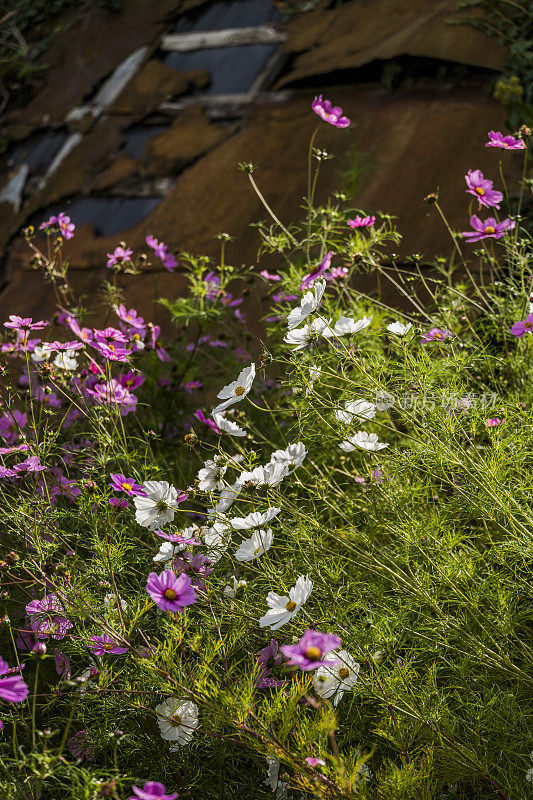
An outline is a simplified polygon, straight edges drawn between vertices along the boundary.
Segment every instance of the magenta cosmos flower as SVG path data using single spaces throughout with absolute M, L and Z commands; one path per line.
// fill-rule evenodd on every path
M 4 327 L 19 331 L 28 332 L 31 330 L 40 330 L 47 327 L 48 323 L 44 321 L 33 322 L 32 318 L 23 318 L 17 315 L 9 315 L 9 321 L 4 323 Z
M 503 194 L 493 189 L 493 182 L 485 178 L 480 170 L 469 170 L 465 178 L 467 185 L 467 192 L 476 197 L 480 205 L 487 207 L 494 207 L 500 209 L 499 205 L 503 198 Z
M 130 496 L 141 495 L 145 494 L 142 486 L 138 484 L 131 478 L 127 478 L 121 474 L 111 474 L 111 478 L 110 487 L 117 491 L 124 491 Z
M 325 766 L 325 762 L 322 759 L 314 757 L 306 757 L 305 760 L 309 766 L 313 768 L 317 766 Z
M 314 283 L 314 281 L 331 267 L 331 261 L 334 254 L 334 251 L 329 251 L 324 257 L 320 265 L 316 267 L 306 276 L 305 276 L 300 285 L 300 290 L 303 290 Z
M 352 228 L 369 227 L 375 224 L 375 216 L 368 216 L 362 217 L 358 215 L 353 219 L 348 219 L 347 224 Z
M 515 229 L 516 222 L 507 218 L 500 222 L 493 218 L 489 217 L 483 222 L 474 214 L 470 219 L 470 224 L 475 230 L 461 233 L 463 237 L 471 242 L 476 242 L 486 238 L 500 239 L 506 232 Z
M 164 611 L 175 611 L 182 613 L 185 607 L 196 602 L 197 598 L 196 591 L 192 586 L 191 581 L 188 575 L 182 574 L 178 577 L 170 570 L 165 570 L 159 575 L 153 571 L 149 574 L 146 588 L 149 595 L 160 608 Z
M 122 245 L 117 246 L 113 252 L 114 253 L 107 253 L 108 260 L 107 265 L 108 268 L 115 266 L 115 265 L 122 266 L 130 261 L 133 253 L 133 250 L 124 246 L 124 242 Z
M 533 313 L 529 313 L 525 320 L 516 322 L 510 330 L 511 334 L 519 338 L 523 336 L 527 333 L 533 333 Z
M 30 627 L 38 639 L 47 639 L 50 635 L 55 639 L 62 639 L 73 626 L 71 622 L 64 616 L 64 610 L 61 602 L 56 593 L 44 596 L 41 600 L 33 600 L 26 607 L 26 612 L 30 619 Z
M 421 337 L 421 342 L 425 343 L 435 341 L 440 341 L 448 338 L 454 335 L 448 329 L 444 329 L 432 328 L 426 333 Z
M 323 660 L 324 655 L 333 650 L 339 648 L 342 644 L 342 640 L 337 636 L 333 634 L 325 634 L 315 630 L 308 629 L 296 645 L 285 645 L 280 647 L 281 652 L 289 659 L 287 666 L 299 666 L 302 670 L 307 671 L 323 666 L 331 665 L 332 662 Z
M 127 800 L 174 800 L 178 797 L 178 793 L 165 794 L 166 790 L 164 785 L 162 783 L 151 781 L 147 781 L 144 785 L 143 789 L 133 785 L 132 788 L 134 795 L 130 796 Z
M 90 637 L 93 644 L 88 646 L 92 653 L 98 656 L 102 656 L 108 654 L 123 654 L 128 652 L 128 647 L 123 647 L 115 640 L 105 633 L 103 635 Z
M 505 421 L 504 419 L 494 418 L 490 418 L 485 420 L 485 423 L 487 427 L 494 428 L 498 427 L 499 425 L 504 423 Z
M 27 685 L 22 679 L 18 673 L 19 667 L 14 668 L 10 668 L 8 664 L 0 657 L 0 698 L 10 702 L 23 702 L 27 697 L 29 690 Z
M 68 240 L 74 237 L 75 225 L 65 213 L 61 212 L 58 216 L 52 215 L 48 221 L 43 222 L 39 227 L 40 230 L 45 230 L 54 225 L 58 226 L 60 232 L 64 238 Z
M 322 120 L 338 128 L 347 128 L 350 124 L 350 120 L 345 116 L 343 116 L 343 111 L 341 107 L 333 107 L 330 101 L 323 99 L 322 95 L 315 97 L 312 103 L 312 108 L 314 112 L 320 116 Z
M 512 150 L 518 150 L 525 149 L 525 143 L 521 140 L 516 138 L 511 135 L 504 136 L 501 132 L 490 131 L 488 134 L 489 138 L 489 142 L 486 143 L 485 147 L 495 147 Z

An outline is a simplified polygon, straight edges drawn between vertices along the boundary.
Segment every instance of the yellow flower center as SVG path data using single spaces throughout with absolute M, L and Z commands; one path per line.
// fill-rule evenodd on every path
M 292 612 L 296 607 L 296 603 L 292 601 L 289 601 L 286 605 L 286 610 L 290 612 Z
M 181 725 L 182 721 L 180 716 L 178 714 L 174 714 L 168 720 L 172 725 L 177 726 Z
M 245 391 L 245 387 L 240 386 L 235 389 L 235 395 L 237 396 L 241 396 L 243 395 Z
M 113 353 L 115 350 L 115 348 L 113 344 L 109 343 L 108 348 L 109 346 L 109 348 Z
M 176 591 L 170 588 L 164 591 L 163 596 L 168 600 L 174 600 L 176 597 Z
M 113 644 L 109 642 L 102 642 L 101 645 L 103 650 L 109 650 L 113 649 Z
M 347 667 L 343 667 L 338 670 L 338 674 L 341 679 L 342 680 L 346 679 L 349 675 L 349 671 Z
M 527 329 L 531 328 L 533 325 L 533 323 L 529 322 L 525 322 L 524 324 L 524 328 Z
M 485 192 L 483 188 L 481 187 L 476 187 L 475 190 L 480 196 L 484 196 Z
M 489 226 L 485 228 L 485 233 L 492 234 L 496 233 L 495 232 L 495 228 L 493 226 Z
M 305 654 L 308 659 L 312 661 L 316 661 L 319 660 L 322 654 L 321 649 L 315 646 L 311 646 L 306 650 Z
M 132 489 L 132 485 L 126 482 L 123 482 L 121 485 L 122 488 L 127 491 L 131 491 Z

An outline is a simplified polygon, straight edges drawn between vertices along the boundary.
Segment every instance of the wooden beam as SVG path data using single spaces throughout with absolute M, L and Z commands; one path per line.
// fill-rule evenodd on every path
M 180 34 L 170 34 L 162 37 L 160 46 L 164 51 L 185 52 L 203 49 L 255 44 L 275 44 L 285 41 L 286 35 L 268 24 L 262 26 Z

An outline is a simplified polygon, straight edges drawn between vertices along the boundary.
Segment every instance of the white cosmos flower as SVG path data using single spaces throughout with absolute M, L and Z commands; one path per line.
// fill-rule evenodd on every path
M 142 486 L 147 497 L 137 496 L 134 497 L 134 502 L 136 509 L 135 517 L 137 522 L 144 527 L 155 530 L 172 521 L 176 510 L 177 490 L 166 481 L 146 481 Z
M 172 560 L 177 554 L 185 549 L 186 545 L 184 544 L 175 544 L 169 541 L 164 541 L 161 545 L 157 554 L 151 559 L 155 562 L 163 561 L 165 563 Z
M 308 575 L 298 577 L 294 587 L 290 589 L 288 596 L 281 596 L 272 591 L 267 594 L 267 602 L 269 609 L 264 616 L 260 618 L 259 623 L 262 628 L 267 626 L 272 630 L 276 630 L 289 622 L 298 612 L 301 607 L 307 600 L 313 588 L 313 584 Z
M 320 304 L 325 289 L 326 283 L 322 280 L 318 280 L 313 286 L 313 291 L 308 291 L 303 297 L 300 302 L 300 306 L 291 310 L 288 319 L 288 325 L 289 331 L 297 327 L 312 313 L 317 309 Z
M 201 491 L 211 491 L 215 489 L 220 490 L 224 488 L 225 484 L 222 478 L 226 472 L 228 467 L 223 456 L 219 455 L 215 455 L 214 459 L 210 459 L 206 461 L 203 468 L 198 471 L 198 489 Z
M 254 362 L 250 366 L 243 369 L 236 380 L 226 386 L 218 393 L 217 397 L 223 401 L 213 410 L 212 414 L 218 414 L 234 404 L 241 401 L 249 392 L 252 386 L 256 370 Z
M 398 321 L 396 321 L 386 326 L 387 330 L 392 333 L 397 335 L 402 336 L 406 335 L 412 327 L 412 323 L 408 323 L 404 324 Z
M 198 724 L 198 708 L 196 704 L 191 701 L 170 697 L 162 703 L 156 706 L 155 710 L 162 738 L 173 743 L 170 748 L 171 752 L 175 752 L 180 746 L 184 745 L 190 741 Z
M 289 331 L 283 340 L 287 343 L 294 345 L 293 350 L 296 351 L 304 348 L 311 339 L 315 339 L 321 336 L 328 338 L 335 334 L 330 326 L 328 321 L 321 318 L 317 318 L 310 323 Z
M 224 588 L 224 595 L 233 599 L 238 593 L 239 589 L 247 587 L 247 583 L 244 579 L 238 580 L 233 575 L 232 579 L 233 585 L 229 584 Z
M 239 484 L 243 487 L 247 484 L 259 487 L 266 486 L 275 487 L 289 474 L 289 470 L 286 464 L 276 462 L 274 463 L 270 462 L 264 466 L 255 467 L 252 471 L 244 471 L 239 477 Z
M 364 421 L 372 419 L 376 413 L 376 407 L 373 403 L 365 401 L 363 398 L 358 400 L 345 402 L 344 411 L 340 410 L 336 411 L 335 414 L 336 419 L 346 424 L 350 424 L 356 419 L 360 421 Z
M 78 361 L 75 350 L 68 350 L 65 352 L 59 352 L 54 359 L 53 363 L 57 368 L 62 369 L 66 371 L 71 371 L 75 370 L 78 366 Z
M 277 463 L 285 465 L 290 470 L 288 474 L 290 474 L 302 464 L 307 455 L 307 450 L 302 442 L 298 442 L 290 445 L 283 450 L 278 450 L 273 453 L 271 457 L 271 463 Z
M 270 507 L 264 513 L 256 512 L 252 512 L 243 518 L 233 518 L 229 520 L 230 525 L 236 530 L 244 530 L 259 527 L 266 524 L 276 517 L 282 509 L 278 507 Z
M 372 315 L 369 317 L 364 316 L 359 320 L 355 321 L 353 318 L 349 318 L 342 316 L 338 319 L 334 326 L 333 331 L 337 336 L 348 334 L 356 333 L 367 327 L 372 322 Z
M 270 528 L 267 530 L 258 529 L 253 531 L 250 539 L 242 541 L 235 554 L 235 558 L 239 561 L 251 561 L 267 552 L 271 546 L 273 538 L 272 530 Z
M 40 345 L 36 346 L 31 354 L 31 358 L 35 363 L 39 363 L 49 359 L 53 351 L 48 343 L 44 342 Z
M 338 651 L 331 651 L 323 657 L 323 661 L 336 662 L 329 667 L 323 666 L 319 667 L 313 674 L 313 681 L 314 687 L 319 696 L 327 699 L 332 698 L 333 706 L 337 706 L 344 693 L 351 690 L 357 682 L 360 666 L 350 654 L 344 650 Z
M 372 433 L 370 434 L 359 430 L 357 433 L 348 439 L 340 443 L 340 448 L 345 452 L 351 452 L 357 447 L 364 450 L 371 451 L 379 451 L 389 446 L 390 444 L 379 442 L 377 433 Z
M 216 408 L 212 414 L 213 420 L 220 430 L 228 433 L 233 436 L 242 437 L 246 436 L 246 431 L 238 426 L 234 421 L 227 419 L 223 413 L 216 413 Z

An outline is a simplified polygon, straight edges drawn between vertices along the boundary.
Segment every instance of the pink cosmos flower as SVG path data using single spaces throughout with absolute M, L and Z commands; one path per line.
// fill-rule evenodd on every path
M 485 420 L 485 423 L 487 427 L 494 428 L 498 427 L 499 425 L 504 423 L 505 419 L 494 418 L 490 418 Z
M 128 501 L 123 498 L 116 497 L 112 497 L 107 501 L 111 507 L 120 509 L 124 509 L 128 507 Z
M 123 491 L 130 496 L 140 495 L 144 496 L 145 494 L 142 486 L 136 483 L 133 479 L 127 478 L 122 474 L 111 474 L 111 481 L 109 485 L 116 491 Z
M 512 335 L 513 335 L 519 338 L 528 333 L 533 333 L 533 313 L 529 313 L 525 320 L 514 323 L 510 331 Z
M 325 762 L 322 759 L 314 757 L 306 757 L 305 760 L 309 766 L 313 768 L 317 766 L 325 766 Z
M 189 535 L 173 534 L 167 533 L 161 529 L 155 529 L 154 533 L 161 538 L 176 544 L 191 545 L 200 545 L 202 542 Z M 188 497 L 186 494 L 180 493 L 177 498 L 176 502 L 181 502 Z M 198 529 L 193 529 L 193 532 L 199 532 Z
M 129 350 L 125 346 L 128 342 L 127 337 L 120 331 L 112 327 L 108 327 L 102 330 L 94 329 L 94 339 L 90 344 L 95 348 L 107 359 L 113 361 L 127 361 L 129 356 Z
M 154 572 L 149 573 L 146 589 L 149 595 L 160 608 L 164 611 L 174 611 L 182 614 L 185 607 L 195 603 L 197 599 L 196 590 L 192 586 L 191 581 L 188 575 L 182 574 L 178 577 L 170 570 L 165 570 L 159 575 Z
M 28 332 L 31 330 L 40 330 L 46 328 L 49 322 L 43 321 L 33 322 L 32 318 L 23 318 L 17 315 L 13 315 L 9 315 L 9 321 L 4 323 L 4 327 L 19 331 Z
M 18 452 L 24 452 L 29 450 L 29 444 L 21 444 L 16 446 L 6 447 L 0 447 L 0 455 L 7 455 L 12 454 Z
M 196 381 L 188 381 L 184 383 L 180 383 L 178 388 L 184 391 L 189 394 L 191 394 L 195 391 L 203 387 L 203 383 L 200 381 L 194 380 Z
M 269 281 L 278 282 L 282 280 L 282 278 L 279 274 L 275 273 L 270 273 L 265 269 L 266 270 L 262 270 L 259 274 L 264 278 Z
M 81 327 L 78 321 L 72 316 L 68 315 L 66 319 L 67 324 L 73 333 L 85 343 L 91 343 L 93 339 L 93 331 L 88 328 Z
M 140 374 L 136 374 L 131 370 L 126 373 L 119 375 L 119 378 L 118 378 L 120 385 L 129 390 L 133 390 L 137 388 L 142 385 L 145 381 L 144 375 Z
M 374 225 L 376 219 L 375 216 L 370 216 L 362 217 L 358 215 L 353 219 L 348 219 L 347 222 L 348 226 L 354 229 L 364 227 L 369 227 Z
M 496 147 L 504 149 L 514 150 L 525 149 L 525 143 L 521 140 L 516 138 L 511 135 L 504 136 L 501 132 L 490 131 L 488 134 L 489 138 L 489 142 L 486 143 L 485 147 Z
M 280 647 L 281 652 L 289 659 L 286 666 L 298 666 L 304 671 L 309 671 L 319 667 L 331 665 L 333 662 L 323 660 L 325 654 L 342 646 L 342 640 L 337 636 L 333 634 L 326 634 L 309 629 L 303 634 L 300 640 L 296 645 L 285 645 Z
M 300 285 L 300 290 L 304 290 L 310 285 L 319 277 L 331 267 L 331 261 L 334 254 L 334 251 L 329 251 L 324 257 L 320 265 L 317 267 L 306 276 L 305 276 Z
M 46 595 L 40 600 L 31 601 L 26 607 L 26 612 L 30 619 L 30 627 L 38 639 L 46 639 L 50 636 L 55 639 L 63 639 L 67 631 L 73 627 L 72 623 L 64 616 L 64 609 L 56 593 L 49 594 L 51 595 Z
M 131 328 L 145 331 L 146 325 L 142 317 L 140 317 L 135 309 L 127 310 L 124 304 L 121 304 L 117 307 L 115 307 L 115 311 L 119 319 Z
M 425 333 L 421 338 L 421 342 L 425 343 L 434 341 L 438 341 L 443 340 L 452 336 L 453 334 L 448 329 L 444 329 L 432 328 L 429 332 Z
M 22 667 L 11 668 L 0 656 L 0 698 L 9 702 L 23 702 L 26 698 L 29 692 L 29 688 L 17 672 Z
M 62 234 L 64 238 L 68 240 L 74 237 L 75 224 L 71 222 L 71 218 L 62 212 L 60 214 L 56 216 L 54 215 L 50 217 L 48 221 L 42 223 L 39 227 L 40 230 L 45 230 L 52 226 L 57 225 L 61 234 Z
M 4 413 L 0 419 L 0 434 L 7 444 L 12 444 L 18 439 L 27 423 L 27 414 L 15 410 Z
M 165 794 L 166 790 L 164 785 L 160 782 L 149 781 L 144 784 L 143 790 L 136 786 L 132 785 L 132 789 L 135 795 L 130 796 L 127 800 L 174 800 L 178 797 L 178 793 Z
M 162 361 L 167 362 L 171 360 L 171 357 L 163 347 L 159 339 L 160 332 L 161 330 L 160 326 L 149 323 L 148 328 L 149 330 L 150 342 L 158 357 Z
M 105 632 L 102 636 L 91 636 L 92 645 L 88 645 L 89 650 L 97 656 L 102 656 L 108 654 L 123 654 L 127 652 L 129 648 L 121 646 L 117 641 L 112 638 Z
M 337 280 L 345 278 L 349 273 L 348 268 L 344 267 L 333 267 L 328 271 L 322 274 L 322 278 L 328 282 L 333 282 Z
M 516 224 L 515 221 L 507 218 L 500 222 L 493 218 L 489 217 L 483 222 L 474 214 L 470 219 L 470 223 L 475 231 L 463 232 L 462 237 L 472 242 L 476 242 L 486 238 L 500 239 L 507 232 L 514 229 Z
M 36 456 L 31 456 L 24 461 L 12 467 L 14 471 L 19 474 L 24 472 L 29 473 L 34 473 L 43 471 L 47 468 L 40 464 L 39 458 Z
M 315 97 L 312 103 L 312 108 L 314 112 L 320 116 L 322 120 L 338 128 L 347 128 L 350 124 L 350 120 L 345 116 L 343 116 L 343 111 L 341 107 L 333 107 L 330 101 L 323 99 L 322 95 Z
M 86 387 L 85 392 L 93 398 L 94 402 L 98 405 L 115 405 L 119 407 L 121 415 L 125 415 L 135 412 L 138 398 L 122 386 L 116 379 L 112 378 L 110 381 L 103 383 L 96 383 L 92 388 Z
M 132 249 L 121 245 L 118 245 L 112 253 L 107 253 L 108 260 L 107 263 L 107 267 L 110 268 L 116 265 L 123 266 L 129 262 L 130 262 L 133 251 Z
M 481 170 L 469 170 L 465 178 L 467 185 L 467 192 L 473 195 L 478 201 L 480 206 L 500 208 L 499 204 L 503 199 L 503 194 L 493 189 L 493 181 L 485 179 Z
M 167 244 L 160 242 L 151 235 L 146 236 L 146 243 L 150 248 L 154 250 L 155 255 L 161 260 L 166 269 L 168 269 L 171 273 L 178 265 L 178 264 L 173 255 L 168 252 Z

